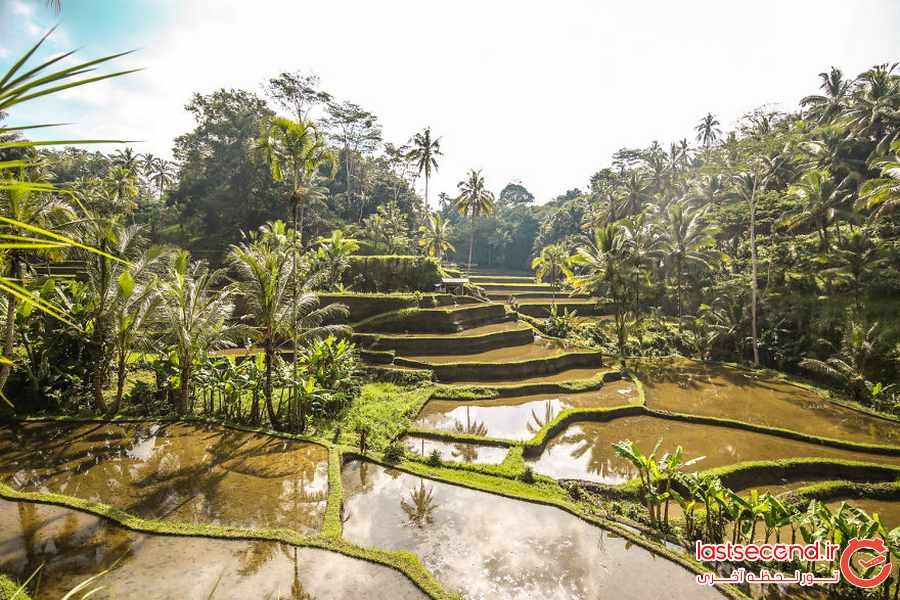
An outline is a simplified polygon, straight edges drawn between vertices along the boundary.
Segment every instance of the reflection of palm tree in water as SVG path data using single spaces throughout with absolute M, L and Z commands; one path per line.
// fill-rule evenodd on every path
M 420 528 L 433 523 L 434 519 L 434 512 L 438 506 L 435 502 L 433 496 L 433 488 L 425 488 L 424 480 L 420 480 L 419 486 L 411 491 L 409 502 L 405 499 L 401 499 L 401 508 L 405 512 L 411 523 Z
M 466 422 L 464 423 L 458 420 L 454 422 L 454 431 L 459 434 L 486 437 L 488 432 L 484 422 L 472 421 L 470 415 L 470 407 L 466 405 Z M 478 448 L 472 444 L 462 443 L 454 444 L 455 451 L 452 455 L 456 458 L 460 458 L 463 462 L 472 462 L 477 458 L 478 452 Z
M 269 593 L 265 598 L 269 600 L 315 600 L 314 596 L 304 590 L 299 570 L 299 552 L 297 547 L 286 544 L 266 541 L 251 542 L 250 549 L 243 553 L 238 574 L 243 577 L 253 575 L 267 563 L 274 559 L 276 553 L 279 551 L 292 563 L 293 569 L 292 581 L 289 596 L 282 596 L 280 592 Z
M 616 457 L 610 458 L 608 451 L 611 442 L 604 439 L 597 430 L 586 430 L 580 427 L 578 431 L 558 438 L 563 443 L 573 446 L 570 456 L 574 459 L 580 459 L 586 453 L 590 453 L 587 465 L 588 472 L 595 474 L 602 474 L 627 480 L 637 476 L 637 472 L 626 462 Z
M 538 432 L 555 418 L 556 414 L 556 410 L 554 406 L 553 400 L 546 400 L 544 404 L 544 414 L 539 416 L 533 409 L 531 412 L 531 418 L 527 424 L 527 429 L 529 433 L 534 434 Z

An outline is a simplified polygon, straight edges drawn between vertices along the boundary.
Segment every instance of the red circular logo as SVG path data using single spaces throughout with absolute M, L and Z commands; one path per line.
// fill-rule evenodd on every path
M 863 588 L 873 588 L 884 582 L 891 573 L 891 564 L 888 559 L 886 546 L 882 539 L 863 539 L 853 538 L 842 552 L 840 562 L 840 569 L 844 579 L 855 586 Z M 858 564 L 864 572 L 881 564 L 881 569 L 876 570 L 873 575 L 865 578 L 858 575 L 852 562 L 854 554 L 859 551 L 864 551 L 875 555 L 871 557 L 859 558 Z

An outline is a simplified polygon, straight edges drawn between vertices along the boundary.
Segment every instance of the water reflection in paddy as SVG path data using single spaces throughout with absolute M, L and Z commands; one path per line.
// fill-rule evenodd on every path
M 638 396 L 634 385 L 631 381 L 623 380 L 605 384 L 599 391 L 559 394 L 531 395 L 481 400 L 456 401 L 452 400 L 432 400 L 425 405 L 417 418 L 416 425 L 422 428 L 461 433 L 472 433 L 484 436 L 511 439 L 530 439 L 547 423 L 551 421 L 563 410 L 570 408 L 590 408 L 619 406 L 638 402 Z
M 725 365 L 703 363 L 682 358 L 637 361 L 631 366 L 643 383 L 648 407 L 656 409 L 707 416 L 721 417 L 798 431 L 824 437 L 886 445 L 900 445 L 900 424 L 870 416 L 839 406 L 825 400 L 815 392 L 747 370 Z
M 286 527 L 305 532 L 319 529 L 323 517 L 327 492 L 327 451 L 321 446 L 217 427 L 182 424 L 83 424 L 29 423 L 0 428 L 0 481 L 24 491 L 51 491 L 109 504 L 140 516 L 196 523 L 211 523 L 247 527 Z
M 272 542 L 232 541 L 185 537 L 155 536 L 128 531 L 91 515 L 58 507 L 0 500 L 0 571 L 23 581 L 43 563 L 36 598 L 58 598 L 85 579 L 111 568 L 96 584 L 104 588 L 91 598 L 115 600 L 134 598 L 145 600 L 206 599 L 215 587 L 215 600 L 258 598 L 333 599 L 349 598 L 367 600 L 386 598 L 406 600 L 426 597 L 404 575 L 388 568 L 323 550 L 295 547 Z
M 578 599 L 719 598 L 717 592 L 697 586 L 692 574 L 671 562 L 630 544 L 561 510 L 440 483 L 368 463 L 353 461 L 344 466 L 345 518 L 344 537 L 359 544 L 412 551 L 419 556 L 440 581 L 452 589 L 459 589 L 466 598 L 515 599 Z
M 648 416 L 618 418 L 605 423 L 583 422 L 572 425 L 551 440 L 542 454 L 533 464 L 536 471 L 557 478 L 569 478 L 620 484 L 638 475 L 633 467 L 615 454 L 612 444 L 620 440 L 631 439 L 643 452 L 650 452 L 659 438 L 664 439 L 659 454 L 683 446 L 686 460 L 704 457 L 686 470 L 702 470 L 751 460 L 772 460 L 795 457 L 820 457 L 844 459 L 871 463 L 900 464 L 900 457 L 879 455 L 840 449 L 731 428 L 691 423 Z
M 414 436 L 404 436 L 403 443 L 409 451 L 428 457 L 436 449 L 441 455 L 442 460 L 472 463 L 491 464 L 501 464 L 508 453 L 508 448 L 504 446 L 498 446 L 436 440 Z

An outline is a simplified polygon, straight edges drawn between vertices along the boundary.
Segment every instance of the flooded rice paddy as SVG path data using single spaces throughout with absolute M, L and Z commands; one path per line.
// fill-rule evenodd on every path
M 747 370 L 726 365 L 702 363 L 688 359 L 638 360 L 631 367 L 643 383 L 648 407 L 667 411 L 733 419 L 741 421 L 797 431 L 822 437 L 874 444 L 900 446 L 900 423 L 867 415 L 835 404 L 824 399 L 814 391 Z
M 383 566 L 320 549 L 300 548 L 274 542 L 225 540 L 151 535 L 133 532 L 91 515 L 60 507 L 0 500 L 0 570 L 23 582 L 41 565 L 34 598 L 57 599 L 84 580 L 109 569 L 92 587 L 103 586 L 91 599 L 120 600 L 127 597 L 148 600 L 196 599 L 243 600 L 251 598 L 322 600 L 331 599 L 379 600 L 385 598 L 411 600 L 427 598 L 402 573 Z
M 46 422 L 11 425 L 0 429 L 0 481 L 21 491 L 49 491 L 108 504 L 138 516 L 182 522 L 248 527 L 284 527 L 303 532 L 317 531 L 321 526 L 327 493 L 327 450 L 322 446 L 218 427 L 200 425 L 135 423 L 119 424 L 72 424 Z
M 469 463 L 492 464 L 501 464 L 508 453 L 508 448 L 504 446 L 499 446 L 437 440 L 416 436 L 404 436 L 403 443 L 407 450 L 413 453 L 428 457 L 436 450 L 439 452 L 443 461 L 452 461 Z
M 490 437 L 519 440 L 531 439 L 544 425 L 550 422 L 562 411 L 569 408 L 591 408 L 620 406 L 639 402 L 635 385 L 630 381 L 623 380 L 606 384 L 599 390 L 587 392 L 504 397 L 482 400 L 431 400 L 423 408 L 417 418 L 416 427 L 459 433 L 468 433 Z
M 343 468 L 343 483 L 345 495 L 344 537 L 358 544 L 413 551 L 445 586 L 458 591 L 466 598 L 515 599 L 550 599 L 603 598 L 629 599 L 666 598 L 720 598 L 717 592 L 695 584 L 694 575 L 674 564 L 559 509 L 524 502 L 437 482 L 364 462 L 352 461 Z
M 637 473 L 631 464 L 618 457 L 612 446 L 616 441 L 631 439 L 645 452 L 650 452 L 660 437 L 663 441 L 659 452 L 672 451 L 679 445 L 683 447 L 685 460 L 697 460 L 686 469 L 696 471 L 747 461 L 807 457 L 845 459 L 878 464 L 900 464 L 900 456 L 887 456 L 842 449 L 731 428 L 698 424 L 649 416 L 620 417 L 607 422 L 580 422 L 570 426 L 550 441 L 542 454 L 533 464 L 537 472 L 556 478 L 570 478 L 614 484 L 622 483 L 635 477 Z

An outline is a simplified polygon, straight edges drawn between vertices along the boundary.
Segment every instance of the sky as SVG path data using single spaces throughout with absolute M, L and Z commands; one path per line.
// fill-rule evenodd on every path
M 70 91 L 11 115 L 14 122 L 67 122 L 65 138 L 135 139 L 134 150 L 170 157 L 173 138 L 194 126 L 184 106 L 194 92 L 209 93 L 221 87 L 260 90 L 264 80 L 286 70 L 317 73 L 324 89 L 340 99 L 353 101 L 380 116 L 386 141 L 400 144 L 427 125 L 440 137 L 443 155 L 429 189 L 453 195 L 469 168 L 482 169 L 489 188 L 497 194 L 508 181 L 522 182 L 542 203 L 576 186 L 586 190 L 591 174 L 608 165 L 616 149 L 694 138 L 694 126 L 709 111 L 728 129 L 746 112 L 761 106 L 793 111 L 801 97 L 817 91 L 819 73 L 834 65 L 853 76 L 876 63 L 900 61 L 900 3 L 896 0 L 630 0 L 626 1 L 434 0 L 253 0 L 64 0 L 59 16 L 42 0 L 0 0 L 0 73 L 5 71 L 47 28 L 59 25 L 46 49 L 49 54 L 77 48 L 83 60 L 129 49 L 137 51 L 115 62 L 118 68 L 143 68 L 139 73 Z

